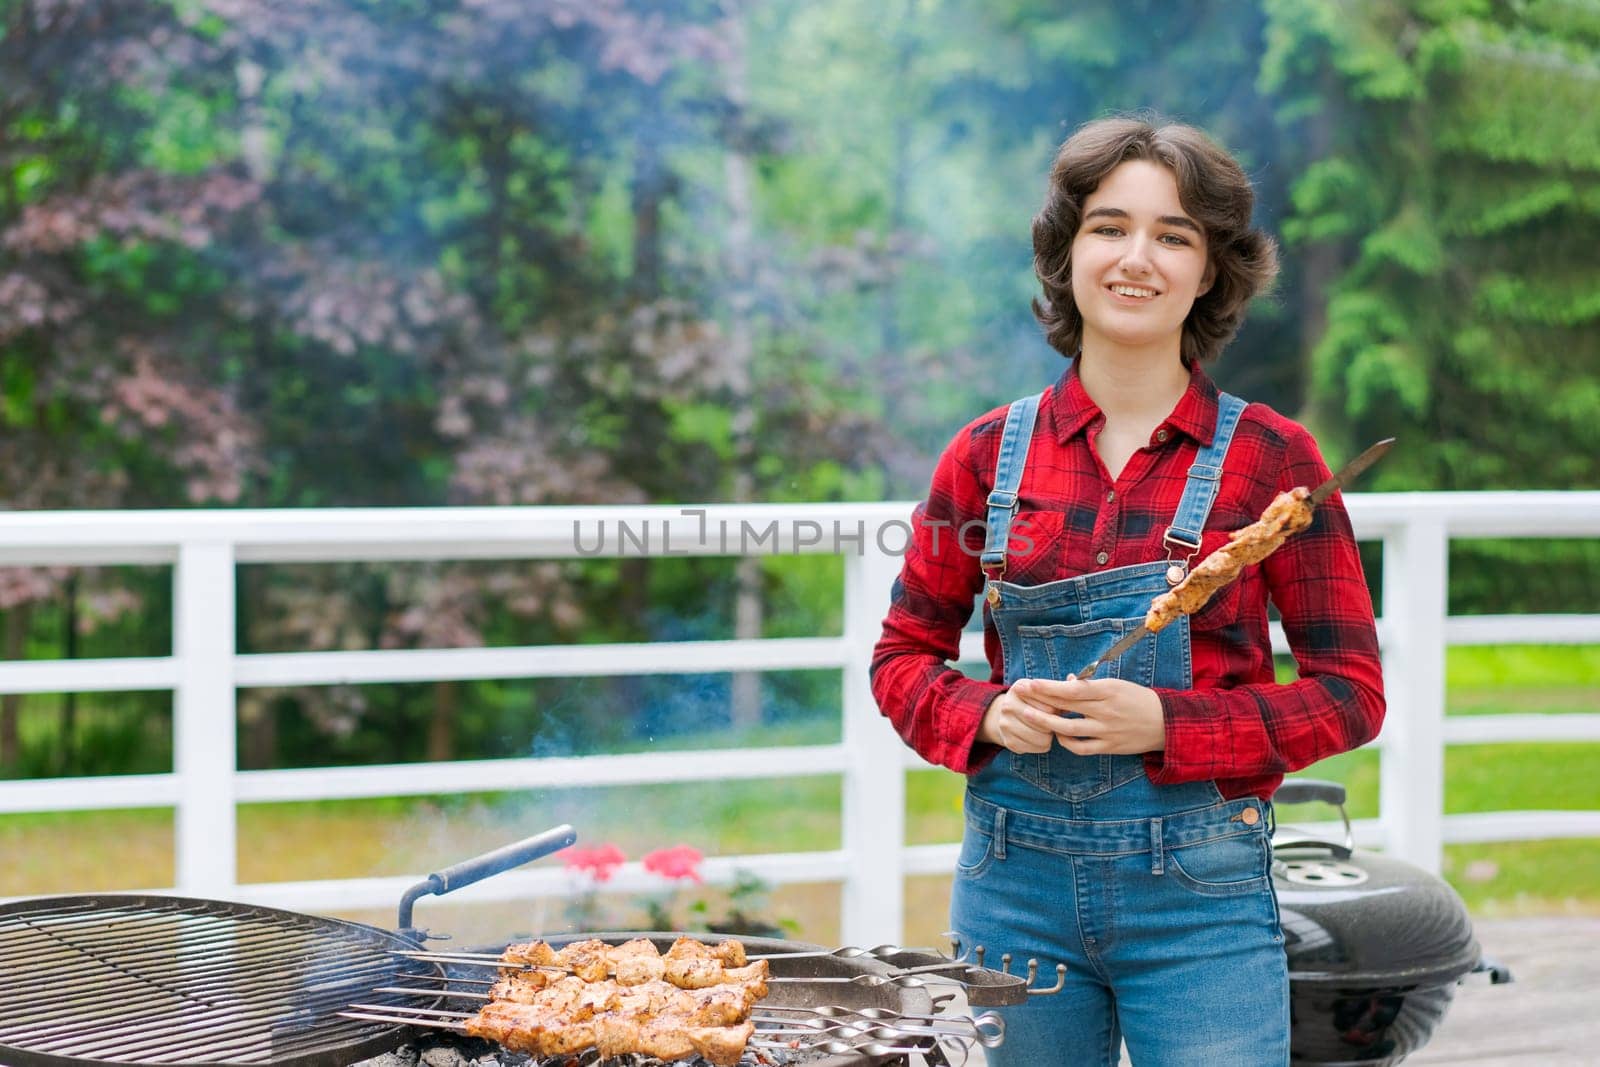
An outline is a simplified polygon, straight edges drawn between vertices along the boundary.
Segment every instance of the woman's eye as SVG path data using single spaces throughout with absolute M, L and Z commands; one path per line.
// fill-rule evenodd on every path
M 1120 236 L 1122 231 L 1119 227 L 1106 225 L 1098 228 L 1093 231 L 1095 234 L 1105 236 Z
M 1181 235 L 1177 234 L 1166 234 L 1161 238 L 1164 242 L 1175 245 L 1184 246 L 1191 244 L 1189 240 Z

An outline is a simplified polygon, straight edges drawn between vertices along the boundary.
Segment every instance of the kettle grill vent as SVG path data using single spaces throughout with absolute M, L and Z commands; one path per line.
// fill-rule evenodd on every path
M 1368 872 L 1360 867 L 1344 861 L 1315 858 L 1280 860 L 1279 876 L 1292 883 L 1311 887 L 1342 888 L 1351 887 L 1365 883 L 1369 878 Z

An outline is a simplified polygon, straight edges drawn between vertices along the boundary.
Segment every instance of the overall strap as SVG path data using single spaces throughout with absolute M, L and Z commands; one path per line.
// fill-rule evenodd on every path
M 1212 443 L 1199 451 L 1188 473 L 1186 484 L 1174 519 L 1165 532 L 1163 540 L 1175 565 L 1174 570 L 1169 570 L 1169 581 L 1180 581 L 1187 570 L 1187 563 L 1198 552 L 1205 524 L 1218 493 L 1224 460 L 1247 402 L 1223 391 L 1219 396 L 1217 423 Z M 1173 574 L 1177 567 L 1175 557 L 1179 552 L 1185 556 L 1185 562 L 1174 579 Z
M 981 567 L 992 586 L 1005 571 L 1007 545 L 1011 523 L 1017 506 L 1019 490 L 1042 393 L 1014 401 L 1009 408 L 998 453 L 993 491 L 987 497 L 986 540 L 980 560 Z

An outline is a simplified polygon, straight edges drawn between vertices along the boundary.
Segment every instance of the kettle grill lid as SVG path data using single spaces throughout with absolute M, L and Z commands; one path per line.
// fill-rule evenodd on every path
M 1323 885 L 1287 880 L 1281 863 L 1275 865 L 1274 876 L 1291 977 L 1292 982 L 1352 986 L 1431 986 L 1454 982 L 1473 969 L 1481 958 L 1467 909 L 1456 891 L 1441 879 L 1413 865 L 1384 855 L 1357 849 L 1344 864 L 1358 869 L 1366 878 L 1334 879 Z M 1277 859 L 1284 862 L 1304 854 L 1299 847 L 1278 850 Z

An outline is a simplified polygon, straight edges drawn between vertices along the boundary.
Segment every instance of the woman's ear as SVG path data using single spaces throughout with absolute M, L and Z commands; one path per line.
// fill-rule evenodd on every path
M 1216 266 L 1214 262 L 1208 262 L 1207 268 L 1202 278 L 1196 293 L 1197 299 L 1209 292 L 1215 282 L 1216 274 Z

